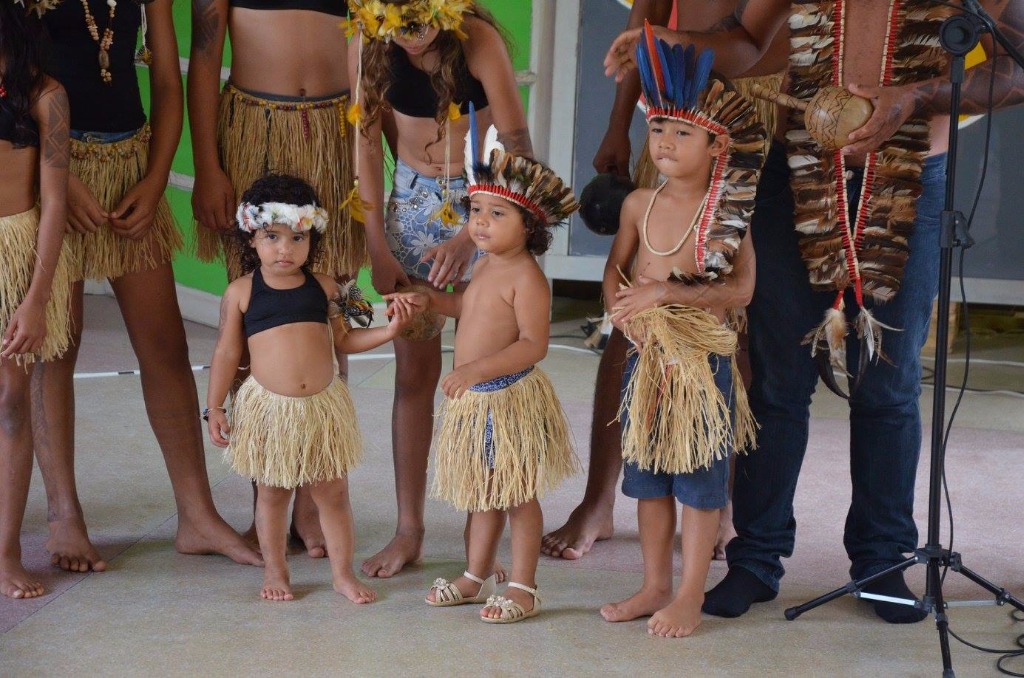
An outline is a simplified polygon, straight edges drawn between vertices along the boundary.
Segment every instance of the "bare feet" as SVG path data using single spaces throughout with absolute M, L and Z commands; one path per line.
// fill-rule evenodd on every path
M 564 526 L 545 535 L 542 540 L 542 553 L 549 556 L 571 560 L 579 559 L 590 550 L 595 542 L 611 538 L 614 531 L 611 507 L 596 507 L 580 504 L 571 514 Z
M 322 558 L 326 556 L 326 543 L 321 527 L 318 510 L 308 491 L 300 487 L 295 494 L 290 532 L 292 539 L 302 543 L 309 557 L 314 558 Z
M 290 579 L 287 569 L 280 571 L 270 568 L 266 568 L 264 574 L 264 583 L 261 593 L 261 598 L 272 601 L 292 601 L 294 598 L 290 584 Z
M 46 549 L 51 555 L 51 564 L 63 570 L 72 572 L 105 571 L 106 563 L 89 540 L 85 524 L 80 515 L 68 518 L 48 521 L 49 537 L 46 543 Z
M 526 614 L 530 612 L 534 609 L 535 601 L 534 596 L 528 592 L 523 590 L 511 587 L 507 587 L 501 596 L 514 602 L 519 604 L 523 609 Z M 481 618 L 498 618 L 502 616 L 502 609 L 497 606 L 487 605 L 481 609 L 480 614 Z
M 25 599 L 37 597 L 44 594 L 44 589 L 41 583 L 29 574 L 17 560 L 9 561 L 0 561 L 0 594 L 15 599 Z
M 691 635 L 701 623 L 701 607 L 703 603 L 703 596 L 695 597 L 676 598 L 672 603 L 662 609 L 657 611 L 648 622 L 648 634 L 668 638 L 679 638 Z
M 362 563 L 361 569 L 364 574 L 371 577 L 387 578 L 395 575 L 408 565 L 414 565 L 419 563 L 422 556 L 421 551 L 423 538 L 421 533 L 414 536 L 397 534 L 387 546 L 379 552 Z
M 665 590 L 647 589 L 643 588 L 632 596 L 622 601 L 606 604 L 600 610 L 602 617 L 609 622 L 625 622 L 652 615 L 659 610 L 667 606 L 672 600 L 672 589 Z
M 336 592 L 341 594 L 354 603 L 360 604 L 373 603 L 377 598 L 377 594 L 375 590 L 366 585 L 357 578 L 350 570 L 347 574 L 333 577 L 333 587 Z
M 180 554 L 201 555 L 218 554 L 226 556 L 237 563 L 258 566 L 263 566 L 263 561 L 259 553 L 240 535 L 218 516 L 214 514 L 201 521 L 188 521 L 179 514 L 179 522 L 175 542 L 175 548 Z
M 260 552 L 256 526 L 254 521 L 246 531 L 241 535 L 243 540 L 255 551 Z
M 720 520 L 718 534 L 714 550 L 713 559 L 722 561 L 726 560 L 726 546 L 737 534 L 733 524 L 733 507 L 731 499 L 720 513 Z

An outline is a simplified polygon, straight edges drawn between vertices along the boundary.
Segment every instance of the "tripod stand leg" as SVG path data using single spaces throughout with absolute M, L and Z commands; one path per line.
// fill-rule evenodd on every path
M 875 581 L 897 572 L 902 572 L 918 562 L 918 558 L 914 556 L 907 559 L 875 574 L 859 580 L 852 581 L 841 587 L 805 603 L 785 610 L 784 615 L 786 619 L 792 621 L 802 614 L 842 596 L 858 592 L 865 586 Z
M 940 650 L 943 666 L 943 678 L 954 678 L 955 674 L 952 667 L 948 633 L 948 619 L 942 594 L 940 570 L 941 559 L 933 558 L 927 562 L 927 583 L 924 601 L 926 605 L 932 604 L 935 612 L 936 626 L 939 636 Z
M 972 570 L 961 565 L 956 565 L 952 569 L 978 585 L 991 593 L 995 596 L 997 604 L 1002 605 L 1008 603 L 1020 611 L 1024 612 L 1024 602 L 1016 598 L 1005 589 L 999 587 L 982 577 Z M 958 562 L 959 558 L 959 554 L 955 554 Z

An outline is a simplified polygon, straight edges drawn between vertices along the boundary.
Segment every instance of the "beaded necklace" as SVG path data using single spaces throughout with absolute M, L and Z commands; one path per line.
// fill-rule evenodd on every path
M 101 77 L 104 83 L 110 85 L 112 81 L 112 76 L 110 72 L 110 61 L 109 50 L 113 42 L 113 24 L 118 0 L 106 0 L 109 10 L 107 26 L 101 38 L 98 27 L 88 5 L 88 0 L 80 0 L 84 9 L 86 26 L 93 40 L 99 45 L 98 61 Z
M 699 224 L 703 222 L 712 191 L 712 185 L 708 189 L 694 215 L 689 226 L 675 246 L 668 250 L 657 250 L 651 244 L 648 233 L 648 226 L 649 218 L 656 200 L 658 196 L 667 185 L 667 181 L 661 184 L 653 193 L 646 210 L 642 223 L 642 233 L 644 244 L 648 251 L 657 256 L 671 256 L 680 250 Z M 698 259 L 698 265 L 703 263 Z

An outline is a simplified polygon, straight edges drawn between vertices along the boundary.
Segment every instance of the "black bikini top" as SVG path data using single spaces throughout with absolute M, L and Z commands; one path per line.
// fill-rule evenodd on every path
M 413 65 L 404 49 L 394 43 L 389 50 L 389 59 L 391 68 L 392 82 L 386 93 L 386 98 L 394 110 L 408 116 L 422 118 L 435 118 L 439 103 L 438 97 L 431 83 L 429 74 Z M 459 104 L 461 113 L 468 113 L 470 101 L 478 111 L 488 106 L 488 101 L 482 83 L 465 69 L 457 84 L 454 100 Z
M 39 147 L 39 137 L 38 128 L 34 120 L 30 118 L 28 121 L 28 127 L 30 131 L 30 137 L 16 140 L 15 120 L 13 111 L 11 111 L 6 98 L 0 98 L 0 140 L 5 140 L 11 142 L 15 147 L 34 146 Z
M 336 16 L 343 17 L 347 15 L 347 5 L 345 0 L 229 0 L 229 6 L 257 10 L 305 10 L 318 12 Z
M 298 287 L 289 289 L 276 289 L 269 286 L 264 281 L 261 271 L 258 267 L 253 273 L 251 296 L 247 310 L 243 315 L 243 328 L 247 338 L 259 332 L 283 325 L 302 322 L 314 322 L 328 324 L 328 300 L 322 286 L 311 273 L 305 271 L 305 282 Z

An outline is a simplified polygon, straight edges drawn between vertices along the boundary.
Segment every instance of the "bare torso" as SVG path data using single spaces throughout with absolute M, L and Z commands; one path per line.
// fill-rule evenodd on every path
M 335 95 L 349 89 L 347 60 L 347 46 L 344 33 L 339 27 L 340 17 L 307 10 L 257 10 L 232 7 L 229 14 L 229 27 L 232 49 L 231 82 L 242 89 L 286 96 L 321 97 Z
M 461 312 L 455 345 L 455 368 L 498 352 L 519 340 L 520 332 L 513 304 L 517 280 L 530 276 L 539 276 L 543 279 L 543 274 L 535 260 L 527 252 L 511 261 L 501 261 L 496 257 L 486 256 L 477 263 L 472 280 L 463 295 Z
M 36 180 L 39 158 L 39 148 L 33 147 L 15 149 L 11 143 L 5 140 L 0 140 L 0 217 L 21 213 L 30 209 L 36 204 Z

